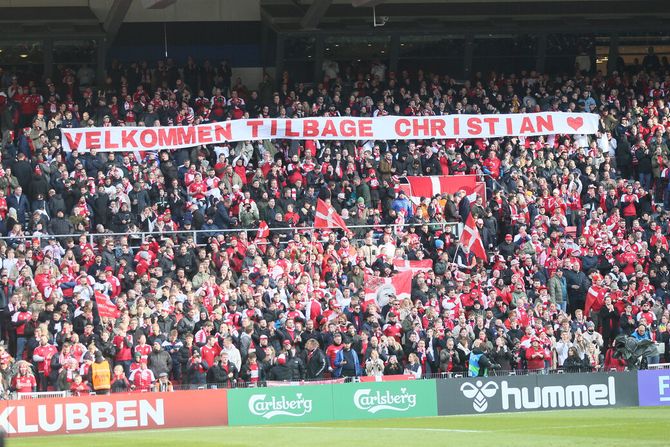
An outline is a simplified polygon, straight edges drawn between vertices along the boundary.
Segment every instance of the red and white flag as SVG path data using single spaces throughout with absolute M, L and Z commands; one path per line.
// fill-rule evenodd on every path
M 462 232 L 460 239 L 461 245 L 468 247 L 471 252 L 477 257 L 486 261 L 487 259 L 487 255 L 479 232 L 475 225 L 475 222 L 472 214 L 469 214 Z
M 438 194 L 449 193 L 453 194 L 463 189 L 472 203 L 476 200 L 477 195 L 481 195 L 485 200 L 485 192 L 486 190 L 484 182 L 477 182 L 477 175 L 444 175 L 442 176 L 408 176 L 406 178 L 409 183 L 409 192 L 405 191 L 414 203 L 418 204 L 422 198 L 429 198 Z
M 259 224 L 259 226 L 257 234 L 256 239 L 265 239 L 269 237 L 270 233 L 269 227 L 266 221 L 262 220 L 261 220 Z
M 365 297 L 366 301 L 376 301 L 381 308 L 390 302 L 392 295 L 400 299 L 410 298 L 413 274 L 412 270 L 409 269 L 398 273 L 391 277 L 367 277 L 365 283 Z
M 432 259 L 415 260 L 393 259 L 393 265 L 396 271 L 401 272 L 409 270 L 415 273 L 423 271 L 429 271 L 433 269 L 433 263 Z
M 326 204 L 323 200 L 319 199 L 317 201 L 315 220 L 313 225 L 317 228 L 333 228 L 338 227 L 346 231 L 349 231 L 344 220 L 342 218 L 331 205 Z
M 116 319 L 120 316 L 120 312 L 116 305 L 114 304 L 108 296 L 104 294 L 99 292 L 95 292 L 95 299 L 97 303 L 98 313 L 101 318 L 107 317 Z

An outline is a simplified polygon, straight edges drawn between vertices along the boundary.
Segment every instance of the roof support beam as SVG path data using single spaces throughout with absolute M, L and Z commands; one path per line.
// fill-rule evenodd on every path
M 103 24 L 103 28 L 106 33 L 106 40 L 108 45 L 111 45 L 115 39 L 126 15 L 132 3 L 132 0 L 114 0 L 114 1 L 107 15 Z
M 313 29 L 318 27 L 319 23 L 323 17 L 326 13 L 331 4 L 332 4 L 333 0 L 314 0 L 305 14 L 301 20 L 300 24 L 303 29 Z
M 352 0 L 352 6 L 355 7 L 371 7 L 376 6 L 384 2 L 386 0 Z

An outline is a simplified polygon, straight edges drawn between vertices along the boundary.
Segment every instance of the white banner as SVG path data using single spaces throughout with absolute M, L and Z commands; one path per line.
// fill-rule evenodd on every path
M 227 142 L 266 139 L 368 140 L 466 139 L 511 136 L 527 136 L 565 134 L 594 134 L 598 129 L 599 115 L 555 112 L 543 112 L 530 114 L 472 115 L 453 115 L 422 117 L 405 117 L 389 116 L 373 118 L 345 117 L 326 117 L 291 119 L 254 119 L 229 121 L 192 126 L 160 127 L 118 127 L 61 129 L 63 146 L 67 151 L 97 149 L 104 152 L 122 152 L 170 149 Z

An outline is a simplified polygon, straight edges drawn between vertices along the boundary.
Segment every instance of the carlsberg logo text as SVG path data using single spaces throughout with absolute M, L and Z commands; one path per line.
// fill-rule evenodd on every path
M 616 404 L 615 377 L 609 377 L 606 384 L 555 386 L 534 387 L 530 389 L 526 387 L 510 387 L 507 381 L 502 381 L 500 388 L 502 399 L 502 407 L 504 411 L 511 408 L 528 410 L 542 408 L 553 408 L 597 406 L 610 406 Z
M 361 389 L 356 391 L 353 397 L 354 404 L 358 409 L 366 411 L 372 414 L 385 410 L 391 411 L 404 412 L 416 406 L 416 394 L 407 393 L 406 388 L 401 388 L 400 393 L 393 393 L 389 391 L 382 392 L 378 391 L 374 392 L 370 389 Z
M 285 396 L 278 397 L 274 396 L 268 396 L 264 394 L 257 394 L 250 397 L 248 406 L 251 413 L 269 420 L 276 416 L 299 417 L 312 412 L 312 400 L 303 398 L 302 393 L 296 393 L 294 400 Z

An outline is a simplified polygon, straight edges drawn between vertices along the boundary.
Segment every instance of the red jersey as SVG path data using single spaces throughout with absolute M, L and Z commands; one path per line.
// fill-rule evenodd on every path
M 188 190 L 189 195 L 198 200 L 201 200 L 205 198 L 205 195 L 208 189 L 207 184 L 203 181 L 198 182 L 194 182 L 189 185 Z
M 132 336 L 126 335 L 125 337 L 117 335 L 113 338 L 113 343 L 117 350 L 115 358 L 116 361 L 128 361 L 132 360 L 132 349 L 126 346 L 125 340 L 127 339 L 132 346 Z
M 334 345 L 334 344 L 327 347 L 326 352 L 326 356 L 328 357 L 331 368 L 335 369 L 335 367 L 334 362 L 338 352 L 343 349 L 344 345 Z
M 140 353 L 141 355 L 141 359 L 146 361 L 147 359 L 148 361 L 148 356 L 151 352 L 152 349 L 150 345 L 146 344 L 142 345 L 138 345 L 134 347 L 134 352 L 136 353 Z
M 77 396 L 87 395 L 89 394 L 91 390 L 89 386 L 84 382 L 82 381 L 80 384 L 72 383 L 70 390 L 72 394 L 72 395 Z
M 33 355 L 42 358 L 37 364 L 38 371 L 47 375 L 51 372 L 51 367 L 50 363 L 53 356 L 58 354 L 58 350 L 56 346 L 48 344 L 44 346 L 39 346 L 34 349 Z
M 154 375 L 152 371 L 148 369 L 137 369 L 131 373 L 129 380 L 134 385 L 136 391 L 150 391 L 152 385 L 155 381 Z
M 23 336 L 25 332 L 26 323 L 31 317 L 31 312 L 18 312 L 13 315 L 12 320 L 16 325 L 17 323 L 16 334 L 19 336 Z M 24 324 L 19 324 L 22 323 Z
M 18 373 L 12 380 L 12 388 L 21 393 L 26 393 L 33 392 L 37 385 L 35 377 L 31 374 L 23 376 Z
M 202 360 L 206 362 L 209 367 L 213 366 L 215 362 L 214 361 L 215 358 L 222 350 L 218 343 L 215 343 L 213 347 L 210 347 L 206 345 L 201 348 L 200 353 L 201 351 Z
M 541 347 L 535 348 L 531 346 L 526 351 L 527 366 L 529 370 L 543 369 L 545 360 L 549 360 L 550 358 L 546 349 Z
M 390 323 L 383 326 L 383 333 L 388 337 L 394 337 L 399 344 L 401 342 L 402 332 L 402 325 L 399 323 L 392 324 Z
M 623 216 L 630 217 L 637 215 L 636 203 L 640 202 L 636 194 L 622 194 L 620 201 L 623 207 Z

